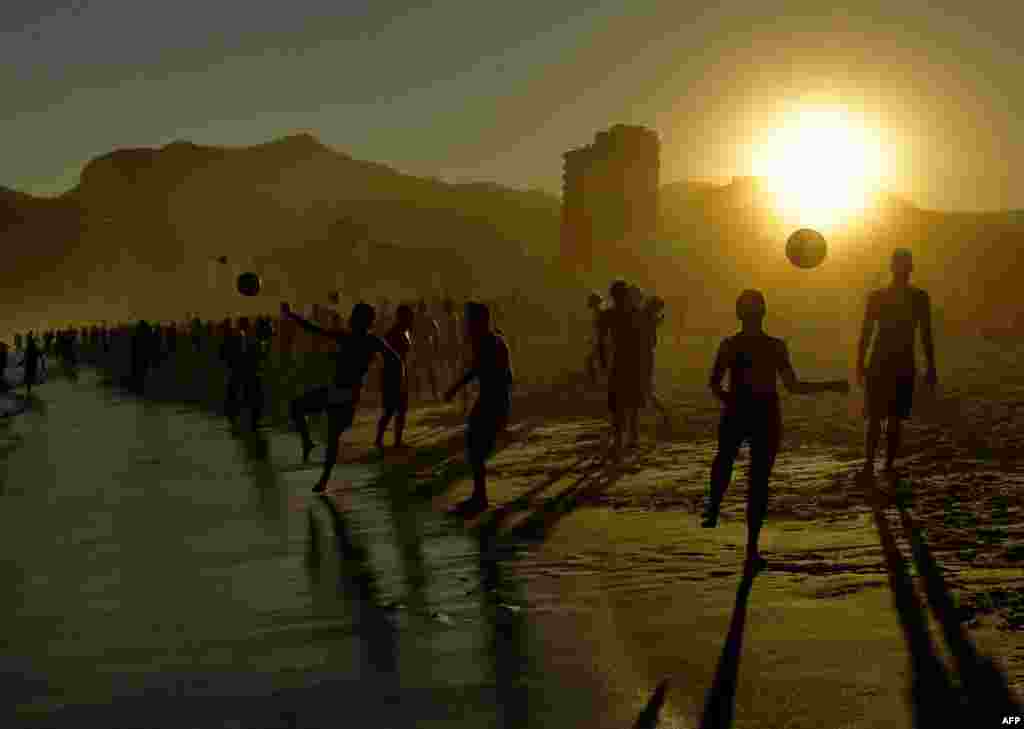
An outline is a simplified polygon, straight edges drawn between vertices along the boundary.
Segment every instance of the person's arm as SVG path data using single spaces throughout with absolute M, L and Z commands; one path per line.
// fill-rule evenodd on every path
M 806 382 L 799 380 L 792 366 L 789 356 L 788 349 L 785 344 L 781 342 L 780 351 L 779 374 L 789 392 L 795 394 L 816 394 L 826 392 L 834 392 L 845 393 L 849 391 L 849 384 L 844 380 L 840 380 L 820 382 Z
M 282 302 L 282 316 L 287 318 L 296 323 L 302 328 L 307 331 L 314 334 L 335 338 L 338 334 L 332 330 L 328 330 L 292 312 L 288 304 Z
M 401 358 L 393 348 L 381 337 L 374 335 L 374 339 L 377 346 L 377 350 L 382 356 L 384 360 L 384 367 L 391 369 L 397 369 L 400 375 L 402 371 L 402 363 Z
M 937 380 L 932 325 L 931 309 L 930 298 L 926 292 L 922 291 L 920 305 L 920 321 L 922 342 L 927 363 L 927 368 L 926 380 L 929 385 L 935 385 Z
M 709 381 L 709 386 L 713 394 L 725 405 L 729 405 L 732 396 L 722 387 L 722 383 L 729 364 L 728 340 L 723 340 L 716 355 Z
M 874 292 L 869 297 L 866 307 L 859 340 L 858 344 L 856 370 L 858 382 L 863 382 L 865 369 L 865 361 L 870 344 L 874 333 L 875 323 L 877 320 L 877 297 Z
M 453 399 L 456 393 L 475 379 L 476 379 L 480 370 L 480 364 L 479 360 L 480 354 L 477 347 L 474 347 L 473 361 L 470 367 L 466 371 L 463 376 L 446 391 L 445 396 L 446 401 Z

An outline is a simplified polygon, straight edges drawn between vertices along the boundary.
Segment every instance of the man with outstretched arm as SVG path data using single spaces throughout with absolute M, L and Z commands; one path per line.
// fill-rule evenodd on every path
M 714 395 L 724 404 L 718 431 L 718 450 L 712 466 L 709 495 L 701 524 L 706 528 L 716 527 L 721 503 L 731 479 L 732 471 L 740 446 L 747 440 L 750 446 L 750 457 L 747 516 L 748 536 L 746 560 L 748 568 L 757 571 L 767 566 L 758 549 L 759 536 L 767 511 L 770 476 L 781 441 L 782 425 L 777 380 L 780 376 L 788 391 L 795 394 L 811 394 L 827 392 L 849 393 L 849 384 L 846 380 L 812 383 L 799 380 L 790 362 L 788 350 L 783 340 L 767 335 L 762 328 L 766 307 L 763 294 L 755 290 L 745 290 L 736 301 L 736 313 L 742 324 L 741 331 L 721 342 L 711 373 L 709 385 Z M 729 390 L 722 388 L 723 377 L 729 372 Z
M 308 332 L 332 339 L 337 345 L 336 370 L 333 383 L 310 391 L 290 403 L 290 413 L 302 439 L 303 461 L 307 461 L 310 453 L 315 446 L 310 436 L 305 414 L 326 410 L 328 415 L 329 431 L 326 457 L 322 475 L 312 490 L 317 493 L 324 491 L 337 460 L 340 436 L 351 426 L 365 377 L 373 357 L 379 354 L 385 358 L 385 367 L 401 373 L 403 366 L 399 355 L 383 340 L 370 331 L 375 319 L 375 310 L 368 304 L 361 302 L 353 307 L 347 330 L 324 328 L 293 313 L 286 302 L 281 305 L 282 316 L 295 322 Z

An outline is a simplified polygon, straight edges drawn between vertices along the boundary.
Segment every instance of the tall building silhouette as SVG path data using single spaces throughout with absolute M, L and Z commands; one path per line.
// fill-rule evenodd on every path
M 619 124 L 597 134 L 591 145 L 571 150 L 563 155 L 562 223 L 561 240 L 563 261 L 570 267 L 588 269 L 595 255 L 614 255 L 617 246 L 654 235 L 657 228 L 660 157 L 660 141 L 656 132 L 645 127 Z

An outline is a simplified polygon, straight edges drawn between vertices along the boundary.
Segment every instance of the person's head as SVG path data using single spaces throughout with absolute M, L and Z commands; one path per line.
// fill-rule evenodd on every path
M 413 325 L 414 319 L 414 313 L 412 307 L 407 304 L 402 304 L 397 307 L 395 317 L 396 324 L 403 329 L 408 329 Z
M 588 308 L 592 309 L 596 309 L 600 307 L 603 301 L 601 295 L 596 292 L 593 292 L 589 294 L 587 301 Z
M 248 332 L 250 327 L 250 321 L 248 317 L 239 317 L 238 324 L 238 328 L 240 332 Z
M 891 261 L 891 270 L 894 276 L 898 279 L 908 280 L 913 269 L 912 253 L 909 249 L 899 248 L 894 251 Z
M 443 309 L 446 314 L 450 315 L 454 313 L 455 306 L 454 301 L 450 298 L 445 298 L 443 301 Z
M 614 281 L 609 288 L 609 295 L 613 302 L 615 308 L 622 308 L 626 305 L 628 298 L 629 287 L 626 281 L 620 279 Z
M 760 291 L 749 289 L 741 293 L 736 302 L 736 310 L 737 318 L 745 325 L 751 324 L 758 325 L 762 322 L 766 312 L 766 304 L 764 296 Z
M 661 313 L 665 307 L 665 302 L 660 296 L 652 296 L 645 301 L 644 309 L 649 312 L 656 315 Z
M 417 304 L 417 313 L 422 315 L 428 313 L 428 306 L 426 300 L 421 298 Z
M 486 333 L 490 327 L 491 314 L 490 309 L 486 304 L 476 301 L 472 301 L 466 303 L 464 312 L 467 334 L 471 337 L 477 337 Z
M 361 301 L 353 307 L 349 320 L 349 324 L 351 331 L 359 333 L 365 333 L 369 331 L 373 325 L 376 315 L 374 308 L 370 304 Z

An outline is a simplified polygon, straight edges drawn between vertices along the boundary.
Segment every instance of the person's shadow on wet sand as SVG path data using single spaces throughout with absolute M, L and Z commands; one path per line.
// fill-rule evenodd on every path
M 973 644 L 963 631 L 952 599 L 945 586 L 940 567 L 932 556 L 903 499 L 899 496 L 906 489 L 893 488 L 889 495 L 877 490 L 871 504 L 885 559 L 895 606 L 910 654 L 912 671 L 910 698 L 914 726 L 982 726 L 1006 716 L 1019 716 L 1024 710 L 1010 692 L 1001 670 L 989 659 L 978 654 Z M 905 560 L 900 552 L 884 509 L 886 500 L 895 494 L 905 537 L 911 544 L 914 563 L 924 582 L 927 599 L 940 623 L 960 677 L 958 687 L 938 655 L 930 637 L 927 614 L 917 597 Z
M 735 709 L 735 699 L 749 597 L 757 571 L 749 565 L 741 578 L 729 629 L 712 686 L 707 695 L 704 712 L 700 725 L 700 729 L 724 729 L 731 726 Z

